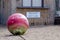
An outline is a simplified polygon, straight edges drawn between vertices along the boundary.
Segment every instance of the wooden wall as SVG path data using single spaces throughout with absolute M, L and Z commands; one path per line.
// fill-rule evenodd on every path
M 31 9 L 33 8 L 29 9 L 31 8 L 25 9 L 26 8 L 22 9 L 17 9 L 16 0 L 1 0 L 4 1 L 4 8 L 1 9 L 1 14 L 0 12 L 1 16 L 1 23 L 4 24 L 5 24 L 9 16 L 14 13 L 17 12 L 24 13 L 22 14 L 26 15 L 26 12 L 29 11 L 40 11 L 41 12 L 41 16 L 40 19 L 28 19 L 30 23 L 31 21 L 31 23 L 34 22 L 35 24 L 39 24 L 37 23 L 41 24 L 45 24 L 45 22 L 48 24 L 54 24 L 54 20 L 55 14 L 54 16 L 55 12 L 55 0 L 44 0 L 44 8 L 42 9 L 43 8 L 38 9 L 34 8 L 36 9 Z M 3 3 L 2 2 L 2 4 L 3 4 Z M 2 6 L 1 5 L 1 7 L 2 7 Z M 46 9 L 47 8 L 49 9 Z
M 34 12 L 38 11 L 41 12 L 41 17 L 38 19 L 28 19 L 31 25 L 31 23 L 34 23 L 36 25 L 37 24 L 41 25 L 40 24 L 42 25 L 47 24 L 52 24 L 53 26 L 54 22 L 54 20 L 55 14 L 54 16 L 55 12 L 55 0 L 44 0 L 44 8 L 42 9 L 43 8 L 38 9 L 28 8 L 23 8 L 19 9 L 17 8 L 16 12 L 22 13 L 22 14 L 26 15 L 26 12 L 31 11 L 31 12 L 34 11 L 32 12 L 36 11 Z
M 49 12 L 48 20 L 48 24 L 52 24 L 53 25 L 54 24 L 55 14 L 56 11 L 55 0 L 44 0 L 44 6 L 47 7 L 45 6 L 49 7 L 49 9 L 48 14 Z
M 29 8 L 27 9 L 17 9 L 16 12 L 24 14 L 26 17 L 26 12 L 40 12 L 40 18 L 35 18 L 31 19 L 33 18 L 28 19 L 30 24 L 39 25 L 44 25 L 45 23 L 48 24 L 48 19 L 47 21 L 48 17 L 48 7 L 47 9 L 43 8 L 45 9 L 34 9 L 30 8 L 32 9 Z

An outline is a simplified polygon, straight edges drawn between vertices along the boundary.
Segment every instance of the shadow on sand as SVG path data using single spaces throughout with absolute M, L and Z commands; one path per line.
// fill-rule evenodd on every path
M 23 39 L 23 40 L 27 40 L 23 37 L 21 36 L 23 35 L 6 35 L 3 37 L 8 37 L 17 36 Z

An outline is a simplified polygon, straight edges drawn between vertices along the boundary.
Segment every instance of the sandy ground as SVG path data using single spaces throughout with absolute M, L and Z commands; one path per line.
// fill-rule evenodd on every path
M 60 40 L 60 26 L 34 26 L 30 27 L 24 35 L 18 36 L 14 36 L 8 31 L 6 27 L 2 26 L 0 26 L 0 40 Z M 22 36 L 22 37 L 21 38 L 21 36 Z

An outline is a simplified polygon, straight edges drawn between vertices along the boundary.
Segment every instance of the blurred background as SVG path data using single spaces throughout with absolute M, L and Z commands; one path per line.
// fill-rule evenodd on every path
M 16 13 L 21 13 L 25 15 L 28 19 L 30 25 L 60 25 L 60 0 L 0 0 L 0 24 L 6 25 L 6 22 L 9 16 L 12 14 L 18 12 Z
M 0 40 L 60 40 L 60 0 L 0 0 Z M 13 36 L 8 30 L 6 24 L 8 18 L 11 14 L 15 14 L 13 13 L 20 13 L 26 16 L 28 20 L 30 25 L 28 30 L 27 30 L 26 34 L 22 35 L 23 38 L 22 38 L 19 36 Z

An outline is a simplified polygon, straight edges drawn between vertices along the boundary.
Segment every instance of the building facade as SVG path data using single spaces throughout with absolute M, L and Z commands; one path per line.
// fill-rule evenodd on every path
M 56 24 L 55 20 L 56 22 L 55 18 L 59 17 L 60 13 L 59 15 L 60 11 L 59 12 L 60 8 L 59 10 L 60 6 L 60 0 L 0 0 L 1 3 L 0 4 L 1 5 L 0 10 L 0 16 L 1 14 L 0 18 L 0 22 L 1 24 L 5 24 L 7 20 L 10 15 L 17 12 L 18 13 L 22 13 L 23 14 L 28 18 L 30 25 L 54 25 L 55 22 Z
M 0 4 L 1 5 L 0 8 L 0 16 L 1 14 L 0 19 L 1 19 L 0 22 L 2 24 L 6 24 L 6 22 L 8 18 L 11 14 L 16 12 L 16 5 L 15 3 L 17 2 L 14 0 L 0 0 L 1 3 Z M 15 5 L 14 5 L 14 4 L 15 4 Z
M 31 1 L 30 5 L 28 3 L 26 4 L 26 2 L 23 0 L 23 2 L 20 0 L 17 1 L 17 10 L 15 11 L 22 13 L 25 15 L 27 14 L 27 12 L 40 12 L 40 18 L 28 18 L 28 20 L 29 20 L 30 24 L 33 24 L 36 25 L 39 24 L 39 25 L 44 25 L 44 24 L 54 24 L 54 13 L 55 13 L 55 0 L 32 0 L 32 1 L 30 0 L 29 2 Z M 38 2 L 36 2 L 36 4 L 34 4 L 34 1 L 39 1 L 39 3 Z M 41 3 L 39 4 L 39 3 Z M 32 5 L 30 6 L 30 5 Z M 26 0 L 27 1 L 27 0 Z M 21 2 L 22 2 L 22 3 Z M 18 5 L 19 4 L 19 5 Z M 29 5 L 29 6 L 28 5 Z M 39 6 L 38 6 L 39 5 Z M 22 6 L 22 7 L 21 7 Z

